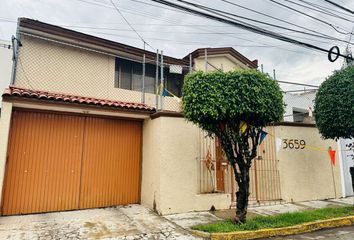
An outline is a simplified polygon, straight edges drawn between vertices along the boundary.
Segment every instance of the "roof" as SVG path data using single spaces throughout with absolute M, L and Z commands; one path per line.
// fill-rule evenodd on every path
M 142 103 L 136 103 L 117 101 L 87 97 L 80 96 L 74 95 L 70 95 L 62 93 L 58 93 L 45 91 L 28 89 L 12 86 L 8 87 L 10 88 L 6 88 L 2 96 L 5 97 L 18 97 L 28 99 L 33 99 L 63 103 L 75 103 L 85 105 L 97 106 L 108 107 L 116 109 L 129 110 L 134 110 L 150 112 L 155 112 L 155 108 L 154 108 Z
M 258 66 L 258 60 L 254 60 L 252 61 L 231 47 L 225 47 L 221 48 L 201 48 L 197 49 L 183 58 L 186 60 L 189 59 L 189 55 L 191 54 L 193 59 L 202 56 L 203 56 L 204 58 L 205 50 L 207 50 L 207 54 L 208 56 L 219 55 L 228 54 L 232 56 L 240 61 L 245 64 L 251 67 L 252 68 L 257 68 Z
M 153 52 L 134 47 L 120 43 L 98 37 L 86 34 L 65 28 L 31 19 L 25 18 L 19 18 L 19 24 L 20 30 L 29 29 L 48 34 L 69 39 L 77 42 L 95 45 L 101 47 L 107 48 L 111 50 L 118 51 L 130 54 L 142 58 L 143 54 L 145 54 L 147 59 L 152 60 L 156 60 L 156 52 Z M 164 55 L 164 61 L 166 64 L 185 65 L 189 65 L 189 60 L 180 59 L 167 56 Z

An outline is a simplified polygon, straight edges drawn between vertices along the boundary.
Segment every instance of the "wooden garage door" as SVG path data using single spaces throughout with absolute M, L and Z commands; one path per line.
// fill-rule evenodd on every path
M 108 206 L 139 202 L 140 165 L 141 143 L 141 123 L 136 121 L 109 119 L 27 111 L 21 111 L 15 110 L 13 114 L 8 150 L 8 156 L 5 177 L 2 206 L 2 215 L 56 211 Z

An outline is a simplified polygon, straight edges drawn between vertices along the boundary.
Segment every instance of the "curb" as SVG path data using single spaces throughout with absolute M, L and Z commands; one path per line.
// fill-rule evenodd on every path
M 277 236 L 282 236 L 306 233 L 322 229 L 324 229 L 345 226 L 354 225 L 354 216 L 350 216 L 348 217 L 336 218 L 301 224 L 288 227 L 278 228 L 265 229 L 253 231 L 243 231 L 223 233 L 209 233 L 193 230 L 191 231 L 196 235 L 203 238 L 207 238 L 213 240 L 246 240 L 262 238 Z

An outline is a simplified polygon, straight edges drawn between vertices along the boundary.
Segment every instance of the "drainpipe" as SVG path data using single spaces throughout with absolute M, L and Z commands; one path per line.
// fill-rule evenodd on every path
M 11 80 L 10 85 L 14 85 L 15 83 L 17 66 L 18 58 L 18 50 L 21 45 L 22 47 L 22 45 L 19 39 L 20 39 L 19 28 L 19 22 L 20 20 L 18 18 L 17 24 L 16 37 L 14 36 L 13 35 L 11 41 L 12 39 L 13 55 L 12 60 L 13 62 L 12 67 Z

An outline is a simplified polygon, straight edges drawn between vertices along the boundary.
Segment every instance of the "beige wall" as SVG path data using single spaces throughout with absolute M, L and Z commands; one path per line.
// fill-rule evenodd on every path
M 214 194 L 199 194 L 200 187 L 198 182 L 199 156 L 200 143 L 199 138 L 199 130 L 196 126 L 186 122 L 183 118 L 162 117 L 152 120 L 145 120 L 143 129 L 143 160 L 142 183 L 142 204 L 151 207 L 155 196 L 156 209 L 161 214 L 166 214 L 195 211 L 209 210 L 213 204 L 218 209 L 228 209 L 231 203 L 231 198 L 230 194 L 212 193 Z
M 43 90 L 97 98 L 140 103 L 142 97 L 141 92 L 116 88 L 114 87 L 115 67 L 115 57 L 110 55 L 95 52 L 61 44 L 25 35 L 22 35 L 21 41 L 23 45 L 20 49 L 15 86 L 39 90 Z M 181 111 L 180 105 L 177 100 L 171 97 L 164 97 L 164 110 Z M 148 105 L 156 107 L 156 94 L 146 94 L 145 101 Z
M 219 69 L 223 69 L 224 72 L 231 71 L 237 69 L 249 69 L 249 67 L 245 65 L 245 64 L 234 58 L 230 55 L 220 55 L 216 56 L 215 55 L 211 56 L 207 57 L 208 62 L 214 66 Z M 194 61 L 194 69 L 198 71 L 204 71 L 205 69 L 205 61 L 204 56 L 200 56 L 202 57 L 195 58 Z M 217 70 L 210 65 L 208 65 L 208 71 L 215 71 Z
M 8 136 L 9 136 L 11 117 L 12 111 L 12 103 L 7 102 L 3 102 L 2 105 L 1 111 L 0 126 L 0 199 L 2 199 L 2 189 L 4 178 L 5 170 L 7 155 Z
M 304 149 L 283 149 L 284 145 L 283 145 L 277 154 L 277 158 L 279 161 L 279 168 L 282 199 L 283 199 L 289 202 L 294 201 L 302 201 L 341 197 L 341 187 L 340 172 L 338 158 L 338 151 L 336 155 L 337 162 L 335 167 L 333 167 L 334 177 L 334 182 L 332 176 L 331 161 L 328 153 L 325 149 L 331 146 L 333 150 L 337 150 L 337 143 L 332 140 L 323 140 L 316 127 L 277 126 L 275 129 L 275 136 L 284 139 L 292 139 L 305 140 L 306 145 L 312 146 Z M 310 147 L 315 147 L 323 149 L 321 152 Z

